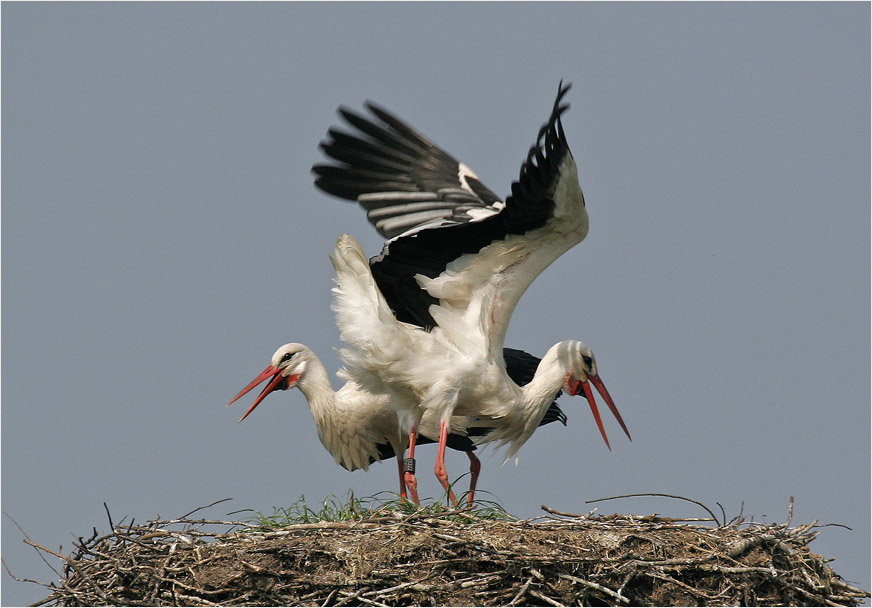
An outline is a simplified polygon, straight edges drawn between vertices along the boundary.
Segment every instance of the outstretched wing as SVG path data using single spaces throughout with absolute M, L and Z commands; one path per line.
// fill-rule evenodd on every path
M 561 103 L 570 86 L 561 84 L 549 120 L 541 129 L 504 204 L 480 182 L 473 172 L 402 121 L 372 103 L 365 104 L 377 122 L 343 108 L 339 113 L 355 130 L 352 134 L 332 128 L 321 149 L 335 162 L 313 166 L 317 186 L 327 193 L 358 202 L 367 209 L 369 219 L 383 235 L 391 237 L 380 254 L 369 261 L 378 288 L 398 320 L 425 328 L 441 327 L 450 341 L 476 349 L 485 348 L 494 359 L 500 358 L 503 338 L 515 304 L 534 278 L 557 257 L 586 236 L 587 216 L 574 162 L 562 128 L 561 117 L 569 106 Z
M 367 211 L 367 218 L 384 237 L 390 238 L 430 223 L 445 219 L 453 223 L 461 223 L 480 217 L 496 214 L 503 204 L 493 192 L 483 185 L 472 171 L 401 120 L 372 102 L 366 102 L 365 106 L 375 118 L 367 118 L 346 108 L 340 108 L 339 113 L 354 130 L 346 132 L 334 127 L 328 131 L 329 138 L 321 143 L 322 150 L 335 163 L 314 165 L 312 171 L 316 174 L 315 185 L 326 193 L 348 200 L 359 202 Z
M 399 320 L 429 329 L 439 325 L 454 344 L 468 343 L 471 348 L 484 348 L 496 359 L 499 355 L 511 315 L 518 300 L 535 277 L 555 259 L 587 235 L 588 221 L 583 195 L 578 184 L 577 170 L 562 128 L 561 117 L 569 106 L 560 104 L 569 87 L 561 85 L 548 122 L 541 128 L 504 205 L 497 213 L 455 221 L 450 217 L 417 227 L 387 242 L 381 254 L 370 261 L 372 272 L 380 290 Z M 472 335 L 479 339 L 479 344 L 471 344 Z

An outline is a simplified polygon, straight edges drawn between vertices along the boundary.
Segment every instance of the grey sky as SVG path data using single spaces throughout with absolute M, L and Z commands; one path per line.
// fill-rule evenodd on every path
M 570 426 L 542 428 L 520 452 L 520 463 L 500 467 L 501 455 L 486 449 L 480 485 L 517 516 L 537 516 L 541 504 L 568 511 L 588 511 L 585 500 L 634 492 L 672 492 L 766 521 L 785 521 L 790 496 L 795 496 L 794 522 L 834 523 L 812 545 L 846 578 L 869 590 L 870 480 L 869 232 L 870 228 L 869 3 L 686 4 L 232 4 L 3 3 L 2 8 L 2 506 L 36 542 L 68 552 L 75 537 L 108 528 L 103 501 L 116 519 L 176 516 L 226 496 L 236 500 L 204 513 L 215 518 L 245 507 L 267 512 L 297 500 L 396 490 L 394 462 L 352 474 L 338 467 L 319 443 L 304 398 L 296 391 L 272 395 L 242 425 L 235 422 L 251 401 L 222 407 L 289 340 L 308 344 L 336 371 L 338 336 L 329 307 L 332 272 L 327 256 L 340 232 L 352 232 L 373 255 L 382 242 L 356 207 L 316 192 L 309 171 L 337 108 L 373 98 L 472 167 L 491 189 L 504 196 L 548 112 L 561 77 L 573 83 L 564 127 L 580 173 L 592 225 L 588 237 L 534 281 L 516 311 L 505 344 L 540 355 L 560 339 L 582 339 L 596 351 L 599 368 L 635 439 L 626 442 L 614 420 L 605 420 L 614 450 L 605 449 L 584 399 L 561 398 Z M 53 577 L 4 517 L 1 553 L 15 574 L 47 581 Z M 693 505 L 657 498 L 599 503 L 599 511 L 703 517 Z M 31 603 L 45 596 L 43 588 L 16 583 L 3 574 L 3 604 Z M 432 447 L 418 453 L 422 496 L 437 496 Z M 466 457 L 452 453 L 447 464 L 452 479 L 466 470 Z

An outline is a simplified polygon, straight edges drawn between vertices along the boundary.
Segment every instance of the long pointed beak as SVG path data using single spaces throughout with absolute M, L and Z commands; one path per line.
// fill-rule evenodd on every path
M 594 384 L 627 436 L 631 439 L 630 434 L 615 404 L 599 376 L 589 376 L 589 380 Z M 611 449 L 595 400 L 593 391 L 588 380 L 581 383 L 581 384 L 600 432 L 608 448 Z M 576 389 L 572 394 L 579 394 Z
M 630 433 L 609 393 L 600 377 L 598 376 L 591 376 L 590 379 L 594 384 L 609 408 L 619 423 L 621 427 L 629 439 L 632 440 Z
M 272 378 L 270 382 L 265 386 L 254 402 L 240 419 L 239 422 L 245 419 L 259 404 L 268 394 L 277 389 L 280 383 L 286 379 L 281 374 L 279 369 L 269 365 L 265 370 L 236 395 L 227 405 L 228 406 L 266 380 Z M 292 375 L 288 380 L 294 380 Z
M 609 450 L 611 450 L 610 444 L 601 419 L 589 381 L 584 381 L 581 385 L 589 404 L 597 425 L 602 436 Z

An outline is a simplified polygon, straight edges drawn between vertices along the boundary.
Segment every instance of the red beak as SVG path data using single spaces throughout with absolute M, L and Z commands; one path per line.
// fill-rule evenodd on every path
M 589 376 L 589 380 L 594 384 L 625 433 L 631 441 L 630 434 L 615 404 L 599 376 Z M 605 442 L 608 448 L 611 449 L 594 397 L 593 391 L 590 386 L 590 382 L 586 381 L 581 384 L 598 427 Z M 579 393 L 577 383 L 570 392 L 575 396 Z
M 267 379 L 272 378 L 270 382 L 265 386 L 254 402 L 246 412 L 240 419 L 239 422 L 245 419 L 267 395 L 277 389 L 280 383 L 284 380 L 292 382 L 297 379 L 293 376 L 286 378 L 281 375 L 281 370 L 270 365 L 259 375 L 232 399 L 228 402 L 227 407 L 253 389 L 258 385 Z

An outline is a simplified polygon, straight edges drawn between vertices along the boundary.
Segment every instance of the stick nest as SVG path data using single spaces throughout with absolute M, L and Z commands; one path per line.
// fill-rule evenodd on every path
M 253 530 L 235 522 L 183 519 L 150 522 L 144 525 L 115 526 L 112 533 L 79 540 L 72 555 L 62 556 L 64 563 L 60 584 L 50 584 L 51 596 L 35 605 L 116 605 L 139 606 L 172 605 L 427 606 L 528 606 L 532 605 L 697 606 L 755 605 L 814 606 L 859 605 L 870 593 L 846 584 L 807 544 L 818 534 L 816 524 L 797 526 L 735 522 L 721 527 L 659 517 L 581 515 L 569 517 L 548 516 L 526 521 L 488 521 L 456 511 L 439 514 L 390 515 L 357 521 L 297 524 L 278 530 Z

